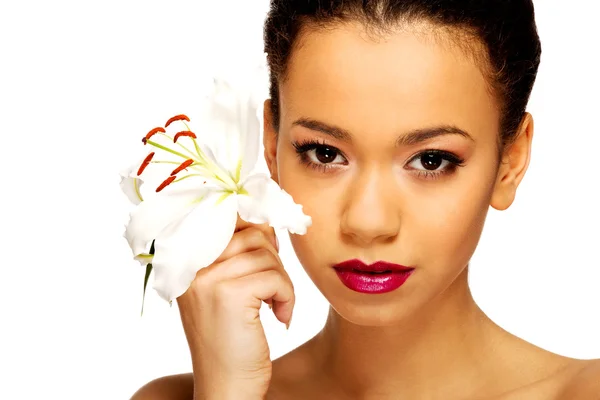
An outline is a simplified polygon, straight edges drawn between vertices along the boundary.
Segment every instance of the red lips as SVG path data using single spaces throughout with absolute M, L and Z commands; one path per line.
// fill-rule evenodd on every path
M 393 271 L 391 272 L 409 271 L 415 268 L 413 268 L 397 264 L 385 262 L 386 261 L 378 261 L 372 264 L 368 265 L 360 260 L 356 259 L 351 259 L 353 260 L 348 260 L 335 265 L 333 267 L 338 270 L 354 270 L 362 272 L 380 272 Z
M 342 262 L 334 266 L 336 274 L 342 283 L 348 288 L 356 292 L 371 294 L 380 294 L 389 292 L 400 288 L 413 273 L 415 269 L 397 264 L 380 261 L 368 265 L 359 260 L 355 259 Z

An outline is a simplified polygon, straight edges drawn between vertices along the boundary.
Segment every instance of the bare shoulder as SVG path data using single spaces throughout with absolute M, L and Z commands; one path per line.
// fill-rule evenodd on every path
M 185 374 L 181 374 L 166 376 L 152 380 L 143 386 L 132 396 L 130 400 L 192 400 L 194 396 L 194 385 L 192 372 Z
M 286 400 L 311 398 L 305 394 L 313 392 L 312 385 L 306 384 L 309 372 L 316 370 L 310 366 L 310 358 L 306 353 L 308 342 L 273 361 L 273 373 L 270 387 L 266 399 Z M 194 381 L 192 373 L 166 376 L 152 380 L 143 386 L 132 396 L 130 400 L 194 400 Z
M 283 400 L 316 399 L 323 398 L 322 366 L 315 355 L 323 353 L 316 347 L 315 336 L 313 338 L 304 343 L 273 361 L 273 370 L 271 382 L 266 396 L 266 400 Z
M 130 400 L 194 400 L 194 382 L 192 373 L 188 373 L 161 377 L 148 382 L 134 393 Z M 273 378 L 267 395 L 267 399 L 275 399 L 280 400 L 287 399 L 306 398 L 304 397 L 297 397 L 298 393 L 304 393 L 298 386 L 298 371 L 302 363 L 297 349 L 283 356 L 278 359 L 273 361 Z
M 600 359 L 582 361 L 574 376 L 566 382 L 557 399 L 560 400 L 576 399 L 587 400 L 600 400 Z

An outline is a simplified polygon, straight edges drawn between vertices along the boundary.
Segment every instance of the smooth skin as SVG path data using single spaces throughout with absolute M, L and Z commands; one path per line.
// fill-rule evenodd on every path
M 265 104 L 265 156 L 273 178 L 301 205 L 314 221 L 306 236 L 290 235 L 294 250 L 310 278 L 331 304 L 324 330 L 304 344 L 269 364 L 264 362 L 264 332 L 252 331 L 255 336 L 223 335 L 221 342 L 201 337 L 200 328 L 208 329 L 219 316 L 207 314 L 201 322 L 189 322 L 194 306 L 178 299 L 193 358 L 209 345 L 219 365 L 248 365 L 252 356 L 271 373 L 269 380 L 249 379 L 244 392 L 236 379 L 229 394 L 217 394 L 218 379 L 194 362 L 194 374 L 171 376 L 152 381 L 137 392 L 133 399 L 192 399 L 196 377 L 196 399 L 254 399 L 247 390 L 268 390 L 264 398 L 276 400 L 299 399 L 444 399 L 533 399 L 600 399 L 600 360 L 578 360 L 551 353 L 510 334 L 490 320 L 474 302 L 467 283 L 468 264 L 478 244 L 489 206 L 502 211 L 511 205 L 529 164 L 534 127 L 531 114 L 524 116 L 513 144 L 504 148 L 498 148 L 499 106 L 488 84 L 481 59 L 468 54 L 478 45 L 459 44 L 451 32 L 438 30 L 427 24 L 414 25 L 373 41 L 359 23 L 350 23 L 326 30 L 311 29 L 293 51 L 286 80 L 280 83 L 280 130 L 275 132 L 268 100 Z M 369 263 L 382 260 L 415 267 L 414 273 L 400 289 L 377 295 L 357 293 L 343 286 L 331 266 L 354 257 Z M 287 305 L 279 310 L 278 319 L 285 321 L 292 301 L 284 268 L 275 266 L 281 277 L 263 285 L 282 293 Z M 257 283 L 251 290 L 240 284 L 229 295 L 247 296 L 257 317 L 262 298 L 257 295 L 261 283 L 247 275 L 242 278 Z M 254 340 L 260 351 L 244 359 L 227 352 L 232 340 Z M 425 138 L 414 133 L 439 126 L 459 128 L 465 134 L 449 133 Z M 238 328 L 234 319 L 222 317 L 217 323 L 220 334 Z M 431 154 L 431 150 L 444 151 L 461 160 L 462 166 L 452 168 L 452 161 Z M 299 155 L 295 146 L 316 141 L 320 145 Z M 268 238 L 274 232 L 263 226 L 260 231 Z M 253 265 L 265 265 L 277 264 L 256 259 Z M 238 310 L 228 309 L 231 315 L 241 318 Z

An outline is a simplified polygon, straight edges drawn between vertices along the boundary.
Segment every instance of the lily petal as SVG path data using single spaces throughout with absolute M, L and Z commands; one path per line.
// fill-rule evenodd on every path
M 132 165 L 120 171 L 120 187 L 131 203 L 136 204 L 140 204 L 143 200 L 141 192 L 141 187 L 144 182 L 141 178 L 137 176 L 137 170 L 141 164 L 141 162 Z
M 250 86 L 251 75 L 244 79 L 233 79 L 215 78 L 213 82 L 213 88 L 208 97 L 203 117 L 204 129 L 208 134 L 214 154 L 214 158 L 219 161 L 220 166 L 226 170 L 234 177 L 245 177 L 255 166 L 259 156 L 260 140 L 260 122 L 258 114 L 261 103 L 260 98 Z
M 248 222 L 258 224 L 267 223 L 274 228 L 285 229 L 295 234 L 305 234 L 308 227 L 312 225 L 312 221 L 311 217 L 304 214 L 302 210 L 302 205 L 296 204 L 288 193 L 281 189 L 278 184 L 265 174 L 253 174 L 243 181 L 243 186 L 249 195 L 238 195 L 238 209 L 240 217 Z
M 140 203 L 130 214 L 130 220 L 126 228 L 124 236 L 127 240 L 132 250 L 134 257 L 138 257 L 142 254 L 148 254 L 152 240 L 156 239 L 163 229 L 189 212 L 196 201 L 210 189 L 197 189 L 191 190 L 173 191 L 166 195 L 156 195 Z
M 153 287 L 164 300 L 171 301 L 186 292 L 196 275 L 197 271 L 213 263 L 227 246 L 233 234 L 237 220 L 237 195 L 231 194 L 224 198 L 223 192 L 209 192 L 203 201 L 199 202 L 185 217 L 170 225 L 157 236 L 155 242 L 155 253 L 152 263 L 154 270 L 154 278 Z
M 241 178 L 244 179 L 250 175 L 257 163 L 261 146 L 261 123 L 263 116 L 263 104 L 265 99 L 269 97 L 268 89 L 269 85 L 269 76 L 266 64 L 266 53 L 261 62 L 246 81 L 250 85 L 247 90 L 247 99 L 240 99 L 246 102 L 241 105 L 245 107 L 245 113 L 244 118 L 241 122 L 243 131 L 242 133 L 243 147 Z

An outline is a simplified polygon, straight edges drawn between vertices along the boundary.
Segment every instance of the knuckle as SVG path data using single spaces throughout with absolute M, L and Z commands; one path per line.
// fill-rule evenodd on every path
M 268 242 L 268 239 L 263 231 L 257 228 L 250 228 L 252 232 L 249 232 L 249 240 L 254 244 L 258 246 L 264 245 L 264 244 Z
M 238 255 L 234 258 L 227 261 L 235 268 L 246 270 L 252 270 L 257 264 L 257 258 L 254 252 L 247 252 Z
M 256 257 L 258 257 L 265 260 L 274 259 L 274 255 L 273 254 L 269 249 L 263 247 L 261 248 L 260 248 L 255 251 Z
M 280 270 L 274 269 L 270 269 L 272 270 L 267 271 L 268 277 L 268 279 L 271 279 L 275 281 L 279 287 L 283 287 L 291 289 L 293 289 L 293 286 L 291 284 L 291 280 Z
M 210 288 L 214 286 L 214 282 L 209 271 L 208 271 L 201 274 L 197 274 L 196 278 L 193 281 L 191 285 L 194 291 L 200 294 L 204 294 L 208 292 Z
M 264 235 L 265 234 L 261 230 L 256 227 L 253 226 L 246 229 L 246 236 L 247 234 L 249 238 L 256 239 L 261 239 Z
M 270 270 L 265 271 L 265 275 L 266 279 L 273 280 L 280 282 L 281 278 L 281 274 L 276 270 L 272 269 L 268 269 Z

